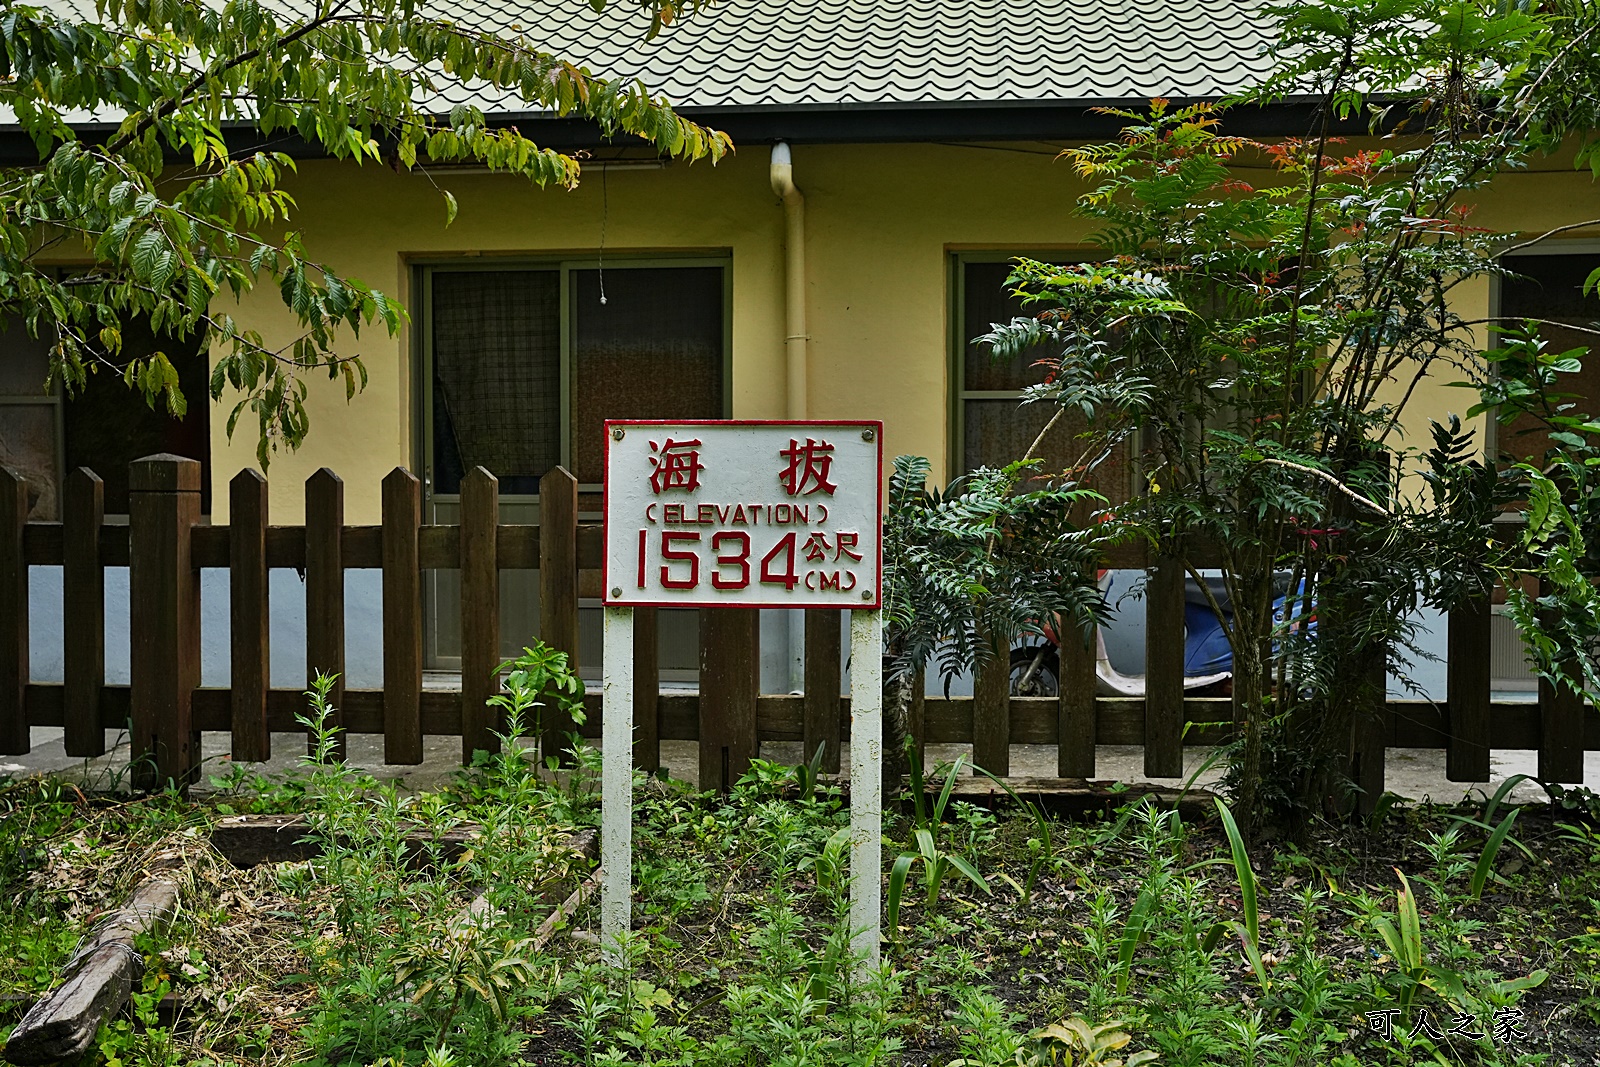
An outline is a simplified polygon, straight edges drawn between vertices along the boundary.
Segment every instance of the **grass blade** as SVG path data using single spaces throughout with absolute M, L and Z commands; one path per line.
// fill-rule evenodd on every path
M 1497 855 L 1500 850 L 1521 810 L 1513 809 L 1493 831 L 1487 841 L 1471 880 L 1471 896 L 1474 901 L 1480 899 L 1487 882 L 1491 875 Z

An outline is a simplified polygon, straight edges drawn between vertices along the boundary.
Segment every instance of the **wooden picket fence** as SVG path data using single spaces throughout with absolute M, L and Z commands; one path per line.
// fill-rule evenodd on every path
M 27 754 L 30 726 L 62 726 L 68 755 L 102 756 L 106 729 L 128 728 L 147 783 L 191 780 L 198 764 L 200 731 L 229 731 L 234 761 L 269 759 L 272 732 L 294 731 L 306 704 L 302 686 L 272 688 L 268 679 L 270 568 L 295 568 L 305 575 L 307 670 L 345 673 L 344 571 L 357 568 L 382 570 L 383 688 L 336 688 L 332 700 L 344 732 L 383 735 L 386 763 L 421 763 L 424 735 L 459 735 L 463 761 L 492 744 L 495 720 L 485 702 L 498 688 L 500 569 L 538 569 L 543 641 L 577 658 L 579 599 L 600 595 L 602 527 L 578 524 L 578 483 L 560 467 L 541 480 L 539 526 L 500 523 L 497 479 L 479 467 L 462 482 L 460 525 L 423 525 L 420 481 L 401 467 L 383 479 L 381 525 L 345 525 L 342 481 L 325 468 L 306 480 L 304 525 L 270 525 L 266 480 L 250 469 L 230 481 L 228 526 L 201 523 L 199 463 L 163 454 L 132 463 L 128 523 L 105 523 L 100 478 L 81 468 L 64 481 L 62 523 L 28 522 L 25 481 L 8 470 L 0 478 L 0 754 Z M 975 762 L 1000 776 L 1009 773 L 1011 744 L 1056 745 L 1061 778 L 1094 778 L 1096 744 L 1142 745 L 1147 776 L 1180 777 L 1184 746 L 1224 740 L 1232 717 L 1228 700 L 1186 698 L 1182 687 L 1185 566 L 1134 547 L 1117 550 L 1108 566 L 1146 569 L 1147 697 L 1138 699 L 1096 697 L 1093 653 L 1072 640 L 1062 648 L 1060 697 L 1010 697 L 1007 664 L 978 672 L 972 697 L 917 699 L 910 726 L 921 743 L 971 743 Z M 699 692 L 638 690 L 635 700 L 635 760 L 644 769 L 659 765 L 661 739 L 697 740 L 701 787 L 722 788 L 741 774 L 764 741 L 803 741 L 809 753 L 823 742 L 832 769 L 848 736 L 849 699 L 841 694 L 840 618 L 834 609 L 805 612 L 804 695 L 760 695 L 757 614 L 749 609 L 702 610 Z M 1386 747 L 1445 748 L 1451 781 L 1487 780 L 1491 749 L 1538 749 L 1539 776 L 1552 781 L 1582 781 L 1585 750 L 1600 748 L 1600 717 L 1569 694 L 1542 688 L 1537 704 L 1491 702 L 1490 605 L 1485 601 L 1449 616 L 1448 701 L 1390 701 L 1370 715 L 1351 759 L 1368 804 L 1382 794 Z M 423 571 L 459 569 L 462 654 L 460 691 L 423 689 Z M 29 678 L 29 566 L 63 567 L 65 683 L 38 683 Z M 229 570 L 231 685 L 200 687 L 200 567 Z M 105 684 L 104 632 L 105 567 L 130 568 L 131 685 Z M 653 609 L 635 615 L 635 677 L 657 675 L 657 625 Z M 599 736 L 599 695 L 588 695 L 585 733 Z M 547 745 L 572 726 L 547 721 Z M 1210 562 L 1191 550 L 1188 560 L 1201 568 Z

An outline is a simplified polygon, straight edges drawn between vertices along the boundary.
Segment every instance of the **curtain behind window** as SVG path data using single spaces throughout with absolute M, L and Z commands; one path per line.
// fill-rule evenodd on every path
M 537 492 L 537 479 L 560 462 L 560 272 L 555 270 L 437 271 L 432 278 L 434 389 L 434 491 L 448 494 L 459 493 L 460 479 L 474 466 L 481 465 L 500 478 L 502 492 Z

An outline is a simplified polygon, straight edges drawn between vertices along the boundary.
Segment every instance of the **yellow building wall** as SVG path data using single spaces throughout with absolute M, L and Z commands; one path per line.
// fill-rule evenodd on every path
M 806 199 L 810 417 L 883 419 L 887 455 L 915 452 L 933 460 L 935 480 L 946 478 L 949 410 L 950 254 L 957 250 L 1034 251 L 1083 246 L 1089 227 L 1070 210 L 1084 185 L 1048 146 L 975 147 L 920 145 L 794 146 L 794 175 Z M 426 176 L 321 161 L 305 162 L 287 185 L 300 204 L 291 224 L 305 235 L 309 256 L 407 301 L 411 263 L 426 258 L 593 252 L 600 248 L 603 223 L 606 255 L 721 251 L 732 255 L 732 406 L 737 418 L 784 417 L 783 209 L 769 187 L 767 145 L 749 144 L 723 163 L 588 172 L 577 190 L 541 189 L 502 176 L 449 174 L 433 179 L 458 197 L 460 214 L 447 229 L 442 198 Z M 345 481 L 347 523 L 377 523 L 382 476 L 414 460 L 412 335 L 388 336 L 380 328 L 344 345 L 364 358 L 371 384 L 346 405 L 342 385 L 313 374 L 309 384 L 310 433 L 299 452 L 277 451 L 270 468 L 272 521 L 296 524 L 303 516 L 303 480 L 321 466 L 333 468 Z M 1487 195 L 1473 221 L 1486 226 L 1541 230 L 1599 215 L 1600 194 L 1589 178 L 1554 160 L 1542 172 L 1508 175 Z M 227 479 L 255 461 L 256 426 L 247 415 L 230 443 L 224 432 L 228 398 L 213 412 L 214 521 L 227 521 Z M 1422 384 L 1407 422 L 1410 434 L 1425 441 L 1428 418 L 1464 411 L 1474 400 L 1466 390 L 1444 388 L 1453 374 Z M 250 295 L 235 313 L 271 341 L 291 340 L 295 324 L 272 289 Z M 1473 319 L 1487 315 L 1489 286 L 1477 282 L 1458 291 L 1458 309 Z

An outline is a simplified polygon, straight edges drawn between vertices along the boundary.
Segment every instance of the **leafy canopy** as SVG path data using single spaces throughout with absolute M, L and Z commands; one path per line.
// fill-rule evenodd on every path
M 157 334 L 195 341 L 213 354 L 212 398 L 237 390 L 228 433 L 247 412 L 258 421 L 262 465 L 279 443 L 295 448 L 307 433 L 305 374 L 318 370 L 344 382 L 348 399 L 367 381 L 359 354 L 346 350 L 341 335 L 376 326 L 396 334 L 406 315 L 394 298 L 313 258 L 291 222 L 296 203 L 280 183 L 296 164 L 280 147 L 297 140 L 332 159 L 425 172 L 430 164 L 478 164 L 546 186 L 573 187 L 580 177 L 579 159 L 539 145 L 513 127 L 494 126 L 477 107 L 442 107 L 444 88 L 461 85 L 520 102 L 518 108 L 589 119 L 608 134 L 638 136 L 671 158 L 719 160 L 732 146 L 727 136 L 684 119 L 639 84 L 601 77 L 542 50 L 523 31 L 460 24 L 424 10 L 415 0 L 318 0 L 312 5 L 232 0 L 218 7 L 195 0 L 98 0 L 94 18 L 79 20 L 40 6 L 8 5 L 0 15 L 0 103 L 37 147 L 37 165 L 0 167 L 0 316 L 52 341 L 50 381 L 76 390 L 91 373 L 114 373 L 177 416 L 188 404 L 167 354 L 123 352 L 123 324 L 144 316 Z M 299 328 L 287 343 L 270 342 L 225 311 L 219 295 L 242 296 L 260 284 L 276 287 Z M 652 16 L 652 32 L 705 0 L 632 0 Z M 91 117 L 115 125 L 106 135 L 73 127 Z M 456 199 L 440 189 L 446 225 L 456 214 Z
M 1386 649 L 1422 656 L 1405 619 L 1421 605 L 1447 610 L 1504 582 L 1540 673 L 1593 699 L 1599 691 L 1600 613 L 1593 531 L 1600 526 L 1600 427 L 1558 389 L 1584 352 L 1544 352 L 1533 322 L 1520 333 L 1470 312 L 1461 287 L 1510 273 L 1507 256 L 1553 235 L 1500 233 L 1473 221 L 1474 200 L 1496 177 L 1576 140 L 1580 162 L 1596 167 L 1591 134 L 1600 76 L 1592 5 L 1404 0 L 1309 0 L 1272 7 L 1280 25 L 1277 72 L 1245 100 L 1311 99 L 1317 105 L 1308 135 L 1267 143 L 1223 133 L 1224 106 L 1154 101 L 1148 111 L 1112 111 L 1126 123 L 1120 139 L 1064 153 L 1090 187 L 1076 202 L 1105 255 L 1100 263 L 1062 265 L 1020 260 L 1009 282 L 1029 313 L 983 337 L 1003 360 L 1052 346 L 1029 401 L 1054 402 L 1084 424 L 1082 468 L 1061 473 L 1090 482 L 1097 464 L 1126 449 L 1146 484 L 1115 516 L 1179 559 L 1195 540 L 1215 544 L 1233 610 L 1223 620 L 1234 651 L 1237 805 L 1248 824 L 1322 805 L 1347 764 L 1360 705 L 1382 702 L 1383 694 L 1360 691 Z M 1539 419 L 1553 448 L 1488 464 L 1470 430 L 1450 416 L 1418 436 L 1417 387 L 1429 375 L 1472 388 L 1461 407 Z M 1522 541 L 1495 536 L 1494 514 L 1523 501 L 1532 514 Z M 1285 641 L 1281 626 L 1309 621 L 1315 603 L 1316 641 Z M 1336 135 L 1342 122 L 1368 134 L 1359 148 Z M 1546 578 L 1542 596 L 1523 593 L 1522 575 Z M 1484 352 L 1487 327 L 1500 328 L 1504 346 Z M 1273 598 L 1300 589 L 1277 616 Z

